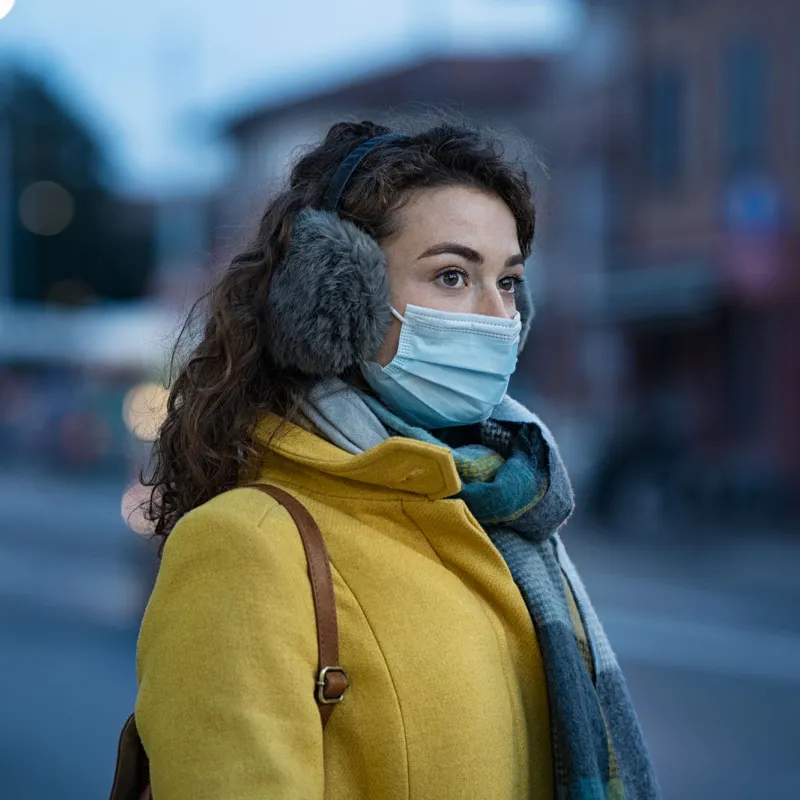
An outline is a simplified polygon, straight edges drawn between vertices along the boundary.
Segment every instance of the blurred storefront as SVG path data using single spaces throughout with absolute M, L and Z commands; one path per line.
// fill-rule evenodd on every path
M 663 496 L 651 507 L 665 514 L 682 505 L 722 522 L 786 519 L 800 494 L 799 372 L 795 352 L 800 341 L 800 136 L 800 75 L 797 58 L 800 6 L 788 0 L 711 3 L 629 3 L 592 3 L 589 28 L 604 45 L 594 48 L 606 71 L 587 73 L 585 52 L 572 52 L 553 65 L 549 142 L 567 142 L 556 150 L 553 181 L 592 162 L 602 165 L 604 224 L 602 261 L 587 268 L 583 250 L 563 234 L 554 245 L 559 288 L 557 308 L 571 349 L 560 360 L 568 379 L 546 374 L 557 403 L 574 404 L 582 415 L 606 425 L 593 472 L 594 506 L 607 512 L 616 493 L 647 472 Z M 572 220 L 565 196 L 557 212 Z M 584 227 L 569 232 L 581 238 Z
M 728 486 L 722 497 L 734 500 L 737 494 L 752 500 L 761 512 L 800 492 L 800 469 L 797 415 L 800 399 L 793 343 L 800 343 L 795 321 L 800 315 L 797 238 L 800 231 L 800 139 L 796 136 L 799 107 L 797 52 L 800 6 L 790 0 L 738 0 L 724 3 L 685 4 L 631 14 L 641 107 L 640 148 L 643 181 L 627 180 L 626 206 L 632 223 L 620 244 L 621 261 L 645 263 L 677 254 L 705 259 L 713 268 L 717 291 L 716 307 L 705 312 L 707 333 L 691 342 L 675 360 L 676 369 L 692 376 L 685 383 L 696 388 L 702 418 L 685 447 L 711 456 L 706 465 Z M 677 341 L 680 327 L 671 326 Z

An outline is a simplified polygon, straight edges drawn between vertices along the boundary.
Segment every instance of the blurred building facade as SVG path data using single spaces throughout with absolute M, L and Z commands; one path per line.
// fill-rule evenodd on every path
M 600 94 L 598 119 L 588 121 L 585 149 L 600 150 L 607 182 L 607 271 L 595 284 L 594 314 L 619 360 L 613 405 L 624 413 L 614 428 L 625 433 L 609 449 L 607 466 L 636 471 L 644 465 L 636 452 L 662 453 L 653 477 L 681 485 L 675 500 L 693 492 L 696 500 L 714 504 L 713 514 L 766 513 L 800 495 L 800 374 L 794 353 L 800 341 L 800 5 L 789 0 L 619 3 L 593 3 L 595 24 L 617 26 L 613 39 L 621 47 L 607 51 L 616 68 Z M 588 354 L 602 358 L 603 350 L 591 350 L 597 335 L 588 337 Z

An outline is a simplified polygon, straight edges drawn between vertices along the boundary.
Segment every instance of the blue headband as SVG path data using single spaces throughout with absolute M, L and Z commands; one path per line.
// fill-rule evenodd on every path
M 366 155 L 375 147 L 383 142 L 405 138 L 402 134 L 390 134 L 378 135 L 364 142 L 353 150 L 342 162 L 333 176 L 325 193 L 322 206 L 325 211 L 337 211 L 343 193 L 350 179 Z

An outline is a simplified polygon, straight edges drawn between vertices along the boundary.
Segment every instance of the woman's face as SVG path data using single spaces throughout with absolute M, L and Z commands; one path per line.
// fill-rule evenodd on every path
M 386 257 L 391 297 L 394 308 L 403 316 L 407 304 L 447 311 L 511 318 L 516 314 L 514 291 L 523 271 L 523 257 L 520 251 L 515 220 L 510 210 L 502 200 L 478 190 L 464 187 L 446 187 L 420 191 L 399 211 L 399 230 L 383 247 Z M 401 327 L 400 321 L 394 318 L 384 345 L 374 360 L 383 366 L 390 362 L 397 350 Z

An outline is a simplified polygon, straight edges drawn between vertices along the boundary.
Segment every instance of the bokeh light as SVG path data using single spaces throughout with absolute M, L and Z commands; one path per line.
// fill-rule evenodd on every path
M 150 382 L 144 382 L 133 387 L 126 394 L 123 403 L 123 420 L 129 431 L 138 439 L 144 441 L 154 441 L 166 413 L 166 406 L 168 395 L 167 390 L 159 384 Z
M 13 8 L 15 4 L 15 0 L 0 0 L 0 21 L 9 14 Z
M 149 500 L 151 489 L 137 482 L 128 488 L 122 498 L 121 513 L 124 521 L 131 531 L 140 534 L 149 534 L 152 530 L 152 524 L 145 516 L 146 504 Z
M 60 184 L 50 181 L 40 181 L 29 184 L 21 193 L 19 201 L 19 215 L 23 225 L 29 230 L 37 235 L 48 236 L 57 235 L 67 228 L 72 220 L 74 213 L 74 202 L 70 193 Z

